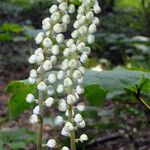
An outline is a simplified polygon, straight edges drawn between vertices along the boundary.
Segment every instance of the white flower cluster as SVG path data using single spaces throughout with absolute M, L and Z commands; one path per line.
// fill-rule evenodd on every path
M 85 126 L 85 122 L 81 114 L 81 112 L 85 110 L 85 107 L 83 103 L 78 103 L 79 99 L 79 95 L 80 95 L 84 93 L 83 82 L 83 76 L 85 72 L 85 67 L 84 69 L 83 65 L 87 60 L 91 50 L 90 47 L 86 46 L 86 43 L 91 44 L 95 41 L 95 38 L 93 34 L 97 31 L 97 25 L 99 24 L 99 20 L 97 16 L 96 18 L 93 13 L 98 14 L 101 10 L 98 4 L 97 0 L 82 0 L 82 4 L 78 9 L 77 19 L 74 23 L 73 26 L 75 30 L 70 34 L 72 38 L 67 41 L 66 43 L 66 47 L 63 52 L 63 54 L 65 58 L 62 63 L 61 66 L 61 71 L 60 71 L 63 75 L 62 80 L 64 76 L 64 80 L 63 85 L 61 85 L 62 88 L 67 94 L 66 100 L 62 99 L 60 100 L 59 105 L 59 110 L 63 112 L 66 112 L 66 116 L 68 117 L 68 121 L 64 121 L 64 119 L 60 116 L 56 117 L 55 121 L 56 125 L 61 125 L 65 124 L 61 132 L 61 135 L 70 137 L 71 136 L 71 132 L 76 130 L 79 128 L 84 128 Z M 75 141 L 79 141 L 83 142 L 88 140 L 87 134 L 83 134 Z M 77 114 L 74 113 L 77 112 Z

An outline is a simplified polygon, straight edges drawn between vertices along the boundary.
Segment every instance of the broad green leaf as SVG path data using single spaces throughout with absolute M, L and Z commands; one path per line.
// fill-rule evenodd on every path
M 26 99 L 27 94 L 31 93 L 35 93 L 36 89 L 36 85 L 34 84 L 31 85 L 29 84 L 17 82 L 14 82 L 9 84 L 7 90 L 11 95 L 8 105 L 9 109 L 9 115 L 10 119 L 14 119 L 23 112 L 27 109 L 29 109 L 32 105 L 27 103 L 25 99 Z
M 96 85 L 92 84 L 94 85 L 89 85 L 85 87 L 85 94 L 84 94 L 86 98 L 91 105 L 94 105 L 98 106 L 104 104 L 104 103 L 106 99 L 107 91 L 102 89 L 101 89 L 99 85 Z

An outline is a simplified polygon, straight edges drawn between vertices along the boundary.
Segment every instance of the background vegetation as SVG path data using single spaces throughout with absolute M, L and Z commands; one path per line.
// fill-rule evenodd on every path
M 89 69 L 86 73 L 84 82 L 85 88 L 85 98 L 84 100 L 87 105 L 86 113 L 82 114 L 86 117 L 87 125 L 85 130 L 89 136 L 89 141 L 84 145 L 78 147 L 79 150 L 126 150 L 148 150 L 150 147 L 150 133 L 149 129 L 150 125 L 150 72 L 150 0 L 99 0 L 102 9 L 102 13 L 99 17 L 101 21 L 100 26 L 96 35 L 96 42 L 91 46 L 92 50 L 89 60 L 85 66 Z M 42 19 L 49 15 L 49 8 L 56 0 L 0 0 L 0 86 L 0 150 L 18 150 L 22 149 L 35 150 L 36 135 L 34 126 L 29 125 L 28 119 L 31 112 L 30 107 L 25 101 L 25 97 L 28 92 L 36 92 L 35 84 L 31 86 L 26 83 L 22 83 L 14 80 L 22 80 L 27 79 L 30 67 L 27 61 L 29 56 L 35 50 L 34 38 L 36 34 L 40 29 Z M 59 130 L 52 130 L 53 125 L 53 113 L 58 111 L 54 110 L 45 112 L 44 129 L 44 140 L 46 141 L 52 134 L 56 136 Z M 72 1 L 78 6 L 78 0 Z M 49 119 L 49 113 L 52 117 Z

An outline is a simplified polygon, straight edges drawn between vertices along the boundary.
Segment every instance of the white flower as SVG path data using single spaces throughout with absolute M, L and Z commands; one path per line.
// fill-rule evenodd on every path
M 78 31 L 81 35 L 83 35 L 87 33 L 87 27 L 83 26 L 79 28 Z
M 34 124 L 38 122 L 38 116 L 34 114 L 31 115 L 29 120 L 31 124 Z
M 81 79 L 77 79 L 77 82 L 80 84 L 82 84 L 84 80 L 83 81 L 83 77 L 79 78 Z
M 33 94 L 28 94 L 26 98 L 26 100 L 28 103 L 32 103 L 34 100 L 35 99 Z
M 57 116 L 55 119 L 55 124 L 59 126 L 61 126 L 62 125 L 64 121 L 62 116 Z
M 60 2 L 59 9 L 62 11 L 66 11 L 68 7 L 68 4 L 66 2 L 62 2 L 61 4 Z
M 101 8 L 97 5 L 95 5 L 93 9 L 95 14 L 99 14 L 101 12 Z
M 37 63 L 39 64 L 43 62 L 44 61 L 44 57 L 43 53 L 40 53 L 36 55 L 37 57 Z
M 89 36 L 88 34 L 87 40 L 89 44 L 91 44 L 95 42 L 95 37 L 94 36 L 90 34 Z
M 50 18 L 48 17 L 42 20 L 42 24 L 44 24 L 48 22 L 50 22 Z
M 51 107 L 54 102 L 54 98 L 50 97 L 45 100 L 45 104 L 47 107 Z
M 76 114 L 74 120 L 77 124 L 78 124 L 83 121 L 83 116 L 82 118 L 81 114 Z
M 85 72 L 85 68 L 81 66 L 81 67 L 78 68 L 81 73 L 84 74 Z
M 47 143 L 47 146 L 50 148 L 55 148 L 57 144 L 55 140 L 54 139 L 50 139 Z
M 55 90 L 53 87 L 54 86 L 49 86 L 47 92 L 48 95 L 50 96 L 54 94 Z
M 80 35 L 79 34 L 78 30 L 76 30 L 72 32 L 71 35 L 72 38 L 76 38 Z
M 68 61 L 70 60 L 66 59 L 62 62 L 61 69 L 63 70 L 67 70 L 68 66 Z
M 56 89 L 58 93 L 62 93 L 64 90 L 64 86 L 61 84 L 60 83 L 57 87 L 57 89 Z
M 77 67 L 78 65 L 77 60 L 73 59 L 71 59 L 68 64 L 68 67 L 72 69 L 78 68 Z
M 66 78 L 64 81 L 64 86 L 67 87 L 71 87 L 72 85 L 73 84 L 71 79 L 70 78 Z
M 31 55 L 29 59 L 29 63 L 33 64 L 37 62 L 37 56 L 33 54 L 34 55 Z
M 88 58 L 87 54 L 83 53 L 80 57 L 80 61 L 83 63 L 85 63 L 86 62 Z
M 57 62 L 57 57 L 54 55 L 53 54 L 50 58 L 51 63 L 54 64 Z
M 34 53 L 38 56 L 38 55 L 43 54 L 43 49 L 41 48 L 37 48 L 39 49 L 36 49 Z
M 63 99 L 61 99 L 59 103 L 59 110 L 63 112 L 65 112 L 67 109 L 67 105 L 65 100 Z
M 70 47 L 70 52 L 74 53 L 77 49 L 76 45 L 74 44 L 73 43 Z
M 48 71 L 52 69 L 52 65 L 51 61 L 47 60 L 46 60 L 43 65 L 43 69 L 46 71 Z
M 94 17 L 94 19 L 92 21 L 93 24 L 98 25 L 99 23 L 100 22 L 98 17 Z
M 66 58 L 70 53 L 71 52 L 69 48 L 67 48 L 63 51 L 63 54 Z
M 64 35 L 63 34 L 59 34 L 56 36 L 56 40 L 58 43 L 62 43 L 64 40 Z
M 62 22 L 66 24 L 69 24 L 70 22 L 70 16 L 67 14 L 62 17 Z
M 87 141 L 88 139 L 88 138 L 86 134 L 82 134 L 79 139 L 80 139 L 81 142 Z
M 96 25 L 95 24 L 91 24 L 89 27 L 88 31 L 90 32 L 88 33 L 93 33 L 97 31 Z
M 81 78 L 81 72 L 79 70 L 75 70 L 73 73 L 73 78 L 76 79 L 77 79 Z
M 92 20 L 94 17 L 94 15 L 92 11 L 91 11 L 86 14 L 86 18 L 89 20 Z
M 57 0 L 58 3 L 60 3 L 64 1 L 65 0 Z
M 69 150 L 69 148 L 65 146 L 63 146 L 61 150 Z
M 65 114 L 68 118 L 69 116 L 69 114 L 68 109 Z M 72 116 L 74 116 L 74 110 L 72 110 Z
M 47 87 L 47 86 L 44 82 L 40 82 L 37 87 L 39 91 L 45 91 Z
M 51 50 L 52 50 L 52 54 L 54 55 L 58 55 L 60 51 L 59 46 L 58 45 L 54 45 Z
M 37 73 L 35 69 L 32 69 L 30 72 L 30 77 L 34 79 L 35 78 L 37 77 Z
M 62 25 L 59 23 L 58 23 L 54 25 L 53 28 L 54 32 L 58 33 L 62 32 Z
M 88 54 L 89 55 L 91 51 L 90 47 L 85 47 L 84 49 L 84 53 Z
M 84 128 L 85 126 L 85 121 L 83 119 L 83 121 L 77 124 L 80 128 Z
M 54 74 L 49 74 L 48 79 L 49 83 L 55 83 L 56 79 L 56 75 Z
M 74 40 L 73 39 L 69 39 L 66 44 L 69 48 L 74 42 Z
M 52 5 L 49 10 L 51 12 L 49 13 L 53 13 L 56 12 L 58 10 L 58 6 L 56 5 Z
M 84 93 L 84 89 L 79 85 L 76 87 L 76 91 L 79 95 Z
M 48 22 L 47 22 L 43 24 L 42 25 L 42 29 L 45 30 L 49 30 L 51 26 L 52 25 Z
M 79 15 L 78 17 L 77 15 L 79 23 L 82 24 L 85 22 L 86 18 L 85 16 L 81 15 Z
M 34 79 L 30 77 L 29 76 L 28 80 L 30 84 L 32 84 L 36 83 L 36 79 Z
M 81 112 L 85 110 L 85 106 L 84 103 L 80 103 L 75 107 Z
M 60 18 L 60 13 L 58 12 L 56 12 L 52 14 L 51 17 L 51 18 L 53 22 L 57 22 Z
M 80 24 L 78 20 L 74 22 L 73 26 L 76 30 L 77 29 L 80 27 Z
M 72 4 L 71 3 L 68 7 L 68 12 L 71 14 L 75 12 L 75 6 Z
M 73 95 L 69 94 L 67 97 L 67 103 L 70 105 L 74 104 L 76 101 L 75 95 L 74 97 Z
M 43 46 L 47 48 L 48 48 L 52 46 L 52 42 L 47 36 L 43 41 Z
M 70 133 L 66 131 L 65 131 L 64 127 L 61 132 L 61 135 L 68 137 L 70 136 Z
M 36 106 L 33 110 L 33 114 L 38 115 L 40 110 L 39 106 Z
M 35 39 L 37 45 L 38 44 L 42 43 L 44 37 L 44 33 L 42 32 L 38 33 L 38 34 Z
M 85 47 L 85 43 L 83 42 L 82 42 L 77 45 L 77 49 L 82 52 Z
M 61 69 L 59 72 L 58 70 L 57 77 L 60 81 L 61 80 L 64 78 L 64 73 Z
M 73 130 L 74 128 L 72 124 L 73 123 L 67 122 L 66 123 L 64 127 L 64 130 L 67 132 L 69 132 Z

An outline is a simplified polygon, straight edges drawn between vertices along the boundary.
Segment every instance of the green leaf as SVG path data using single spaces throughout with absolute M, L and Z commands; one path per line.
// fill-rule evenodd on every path
M 95 105 L 98 106 L 104 104 L 104 103 L 106 99 L 107 91 L 102 89 L 101 89 L 99 85 L 88 85 L 90 86 L 86 86 L 85 89 L 85 96 L 88 101 L 91 105 Z
M 11 96 L 8 104 L 9 110 L 9 115 L 10 119 L 14 119 L 23 112 L 27 109 L 29 109 L 32 105 L 27 103 L 26 100 L 26 98 L 27 94 L 32 93 L 34 94 L 36 91 L 36 85 L 34 84 L 30 85 L 32 84 L 22 83 L 24 82 L 19 82 L 15 81 L 15 82 L 10 83 L 8 86 L 7 90 Z

